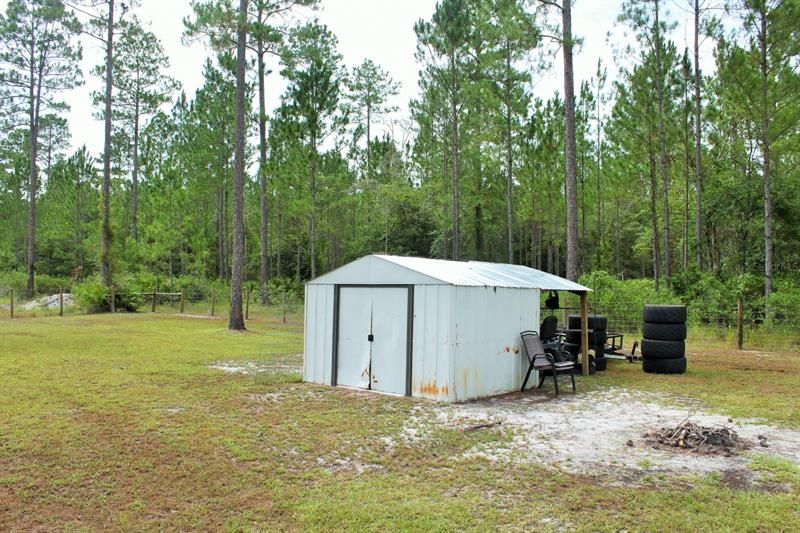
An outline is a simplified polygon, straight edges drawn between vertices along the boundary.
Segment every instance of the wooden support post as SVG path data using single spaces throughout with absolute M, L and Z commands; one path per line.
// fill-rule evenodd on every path
M 14 317 L 14 291 L 12 288 L 10 291 L 10 318 L 13 319 Z
M 185 299 L 185 289 L 181 289 L 180 298 L 180 313 L 182 314 L 184 313 Z
M 111 284 L 110 291 L 110 312 L 113 313 L 115 312 L 115 287 Z
M 245 310 L 245 320 L 249 320 L 249 306 L 250 300 L 251 290 L 249 287 L 246 289 Z
M 152 295 L 152 312 L 155 313 L 156 311 L 157 291 L 157 287 L 154 287 Z
M 581 353 L 582 373 L 585 377 L 589 375 L 589 365 L 588 342 L 588 300 L 586 292 L 581 292 L 580 295 L 581 319 Z
M 213 317 L 215 314 L 215 289 L 212 288 L 211 299 L 211 316 Z
M 744 336 L 743 327 L 743 305 L 742 300 L 740 297 L 737 302 L 737 346 L 738 350 L 743 350 L 743 334 Z
M 59 316 L 63 316 L 64 299 L 64 295 L 63 288 L 60 288 L 59 299 Z

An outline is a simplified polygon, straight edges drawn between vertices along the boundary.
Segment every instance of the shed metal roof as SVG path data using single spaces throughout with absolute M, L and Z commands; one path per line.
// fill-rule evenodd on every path
M 456 261 L 375 254 L 353 262 L 356 263 L 370 259 L 384 261 L 425 276 L 432 282 L 438 281 L 446 284 L 458 286 L 470 286 L 516 288 L 532 288 L 546 290 L 585 292 L 591 289 L 558 276 L 520 265 L 474 261 Z M 310 284 L 351 282 L 355 281 L 341 279 L 347 277 L 348 264 L 338 269 L 311 281 Z
M 587 287 L 555 275 L 521 265 L 472 261 L 465 262 L 422 258 L 384 255 L 375 256 L 453 285 L 462 286 L 484 286 L 516 288 L 536 288 L 546 290 L 557 290 L 582 292 L 592 290 Z

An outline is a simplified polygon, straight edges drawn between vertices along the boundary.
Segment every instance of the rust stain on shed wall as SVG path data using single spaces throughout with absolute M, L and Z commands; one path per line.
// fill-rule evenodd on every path
M 423 383 L 415 388 L 415 392 L 419 393 L 426 396 L 432 396 L 437 397 L 442 396 L 447 397 L 448 393 L 448 385 L 446 384 L 440 387 L 437 385 L 436 381 L 429 381 L 431 382 Z

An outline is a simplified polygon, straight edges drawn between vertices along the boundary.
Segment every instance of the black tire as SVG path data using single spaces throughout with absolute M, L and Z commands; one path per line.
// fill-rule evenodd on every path
M 588 328 L 597 331 L 607 331 L 607 317 L 603 315 L 588 315 Z M 568 315 L 568 329 L 581 329 L 581 319 L 580 315 Z
M 604 357 L 595 357 L 594 361 L 595 367 L 597 371 L 605 371 L 607 367 L 607 362 L 608 360 Z
M 590 355 L 589 370 L 589 375 L 594 375 L 597 369 L 596 368 L 594 359 Z M 580 375 L 583 373 L 582 364 L 579 360 L 575 367 L 575 374 Z
M 685 341 L 679 341 L 657 340 L 643 339 L 641 343 L 641 351 L 643 358 L 656 359 L 676 359 L 685 357 Z
M 686 339 L 687 331 L 687 327 L 685 323 L 675 324 L 665 324 L 644 322 L 643 327 L 642 334 L 645 339 L 652 340 L 675 341 L 681 341 Z
M 642 364 L 643 371 L 648 373 L 667 374 L 682 374 L 686 372 L 687 366 L 687 361 L 685 357 L 680 358 L 670 359 L 643 359 Z
M 687 318 L 687 309 L 685 305 L 650 305 L 648 304 L 644 306 L 643 315 L 643 321 L 648 323 L 669 324 L 676 324 L 685 323 Z
M 607 340 L 607 331 L 590 331 L 588 334 L 588 342 L 589 346 L 604 345 Z M 581 345 L 581 329 L 568 329 L 565 333 L 565 343 Z
M 593 349 L 597 357 L 605 357 L 605 345 L 597 345 L 595 346 L 590 346 L 590 349 Z

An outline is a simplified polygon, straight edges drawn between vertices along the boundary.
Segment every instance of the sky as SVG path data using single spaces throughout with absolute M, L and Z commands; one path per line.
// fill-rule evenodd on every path
M 416 37 L 412 28 L 419 18 L 430 19 L 435 7 L 435 0 L 321 0 L 320 9 L 298 11 L 297 18 L 316 17 L 337 36 L 345 65 L 350 69 L 369 57 L 388 71 L 393 79 L 401 83 L 400 92 L 391 103 L 400 108 L 393 121 L 402 130 L 393 132 L 399 137 L 404 134 L 402 125 L 408 117 L 408 102 L 418 95 L 418 66 L 415 59 Z M 170 75 L 179 81 L 190 99 L 202 84 L 202 68 L 211 51 L 201 42 L 185 43 L 182 38 L 184 18 L 192 14 L 189 0 L 142 0 L 134 12 L 161 41 L 171 63 Z M 573 34 L 584 41 L 574 55 L 575 86 L 595 75 L 599 58 L 608 69 L 609 81 L 615 77 L 618 67 L 614 62 L 613 50 L 624 45 L 626 38 L 620 25 L 615 22 L 622 4 L 622 0 L 574 0 L 573 5 Z M 68 115 L 74 149 L 85 144 L 92 153 L 101 153 L 103 144 L 103 127 L 101 122 L 93 117 L 90 93 L 102 89 L 103 82 L 90 74 L 92 67 L 103 61 L 104 52 L 96 41 L 85 38 L 83 68 L 85 84 L 62 95 L 71 108 Z M 692 46 L 692 21 L 686 9 L 687 0 L 666 0 L 666 10 L 677 25 L 671 36 L 679 50 Z M 534 95 L 548 98 L 563 87 L 561 54 L 553 59 L 552 68 L 534 80 Z M 278 74 L 280 68 L 275 59 L 268 67 L 274 71 L 267 79 L 267 103 L 269 110 L 276 107 L 286 86 Z M 701 66 L 706 73 L 713 68 L 712 50 L 708 41 L 701 49 Z M 9 0 L 0 0 L 0 8 L 4 13 Z

